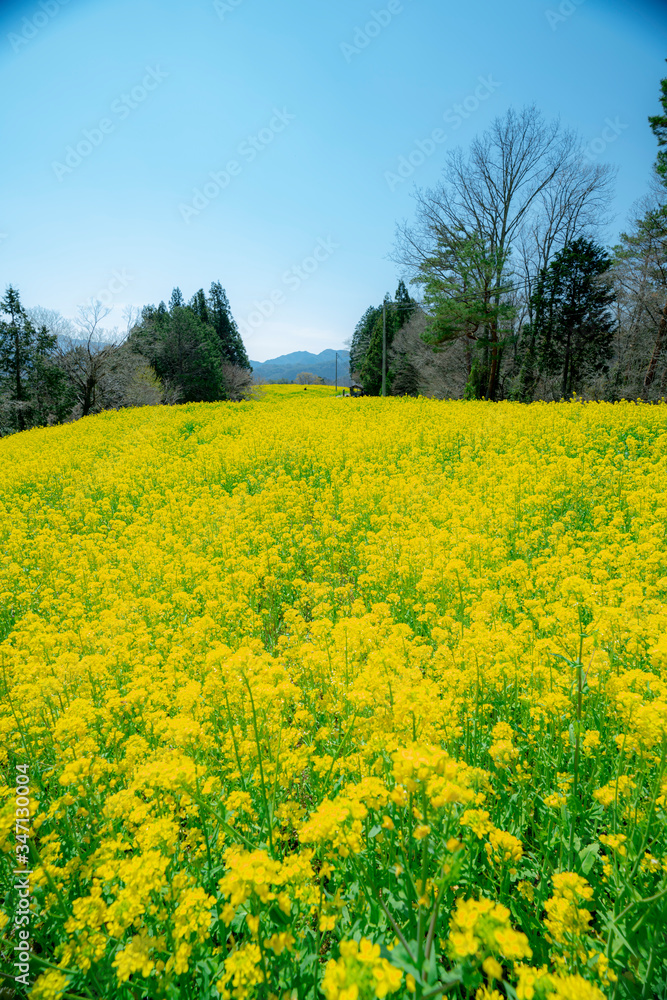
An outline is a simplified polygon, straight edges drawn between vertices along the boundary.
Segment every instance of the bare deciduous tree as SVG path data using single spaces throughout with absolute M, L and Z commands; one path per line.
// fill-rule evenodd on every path
M 36 329 L 45 327 L 51 335 L 55 335 L 58 344 L 67 340 L 71 340 L 76 334 L 72 321 L 64 317 L 56 310 L 49 309 L 41 306 L 37 306 L 27 309 L 27 313 Z
M 613 381 L 619 393 L 631 397 L 653 398 L 663 393 L 667 383 L 667 366 L 664 355 L 667 344 L 667 192 L 657 182 L 647 195 L 635 204 L 629 232 L 621 234 L 621 243 L 616 249 L 615 263 L 610 277 L 614 284 L 619 305 L 619 331 L 613 366 Z
M 241 401 L 247 399 L 253 398 L 255 392 L 254 388 L 253 371 L 227 362 L 222 364 L 223 381 L 227 398 L 232 401 Z
M 413 279 L 427 275 L 451 285 L 453 279 L 469 280 L 470 274 L 458 275 L 453 247 L 474 244 L 484 249 L 484 273 L 478 277 L 489 296 L 491 318 L 484 333 L 486 398 L 496 398 L 504 347 L 494 316 L 509 288 L 521 293 L 527 302 L 535 275 L 572 236 L 590 233 L 601 221 L 608 202 L 612 172 L 608 167 L 582 164 L 580 142 L 575 133 L 562 128 L 558 120 L 548 123 L 534 106 L 517 112 L 511 109 L 472 143 L 467 157 L 460 148 L 449 153 L 441 183 L 432 189 L 416 191 L 417 210 L 415 224 L 399 226 L 394 259 L 408 269 Z M 487 273 L 489 261 L 493 263 L 491 276 Z
M 105 330 L 102 325 L 111 310 L 96 301 L 79 308 L 70 334 L 61 336 L 56 351 L 57 362 L 65 372 L 76 393 L 77 403 L 71 417 L 85 416 L 101 410 L 126 405 L 126 395 L 129 389 L 136 397 L 138 372 L 146 366 L 144 361 L 122 346 L 136 319 L 136 312 L 130 308 L 125 311 L 126 331 L 121 334 L 117 329 Z M 153 390 L 153 399 L 157 400 Z
M 429 323 L 429 318 L 422 309 L 416 309 L 408 321 L 395 336 L 389 356 L 390 369 L 394 369 L 399 363 L 402 356 L 409 359 L 417 374 L 417 388 L 420 395 L 438 398 L 460 398 L 464 395 L 469 371 L 469 344 L 463 339 L 454 340 L 436 351 L 424 341 L 423 336 Z

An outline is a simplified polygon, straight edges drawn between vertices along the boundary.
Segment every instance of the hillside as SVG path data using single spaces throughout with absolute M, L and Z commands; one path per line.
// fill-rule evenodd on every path
M 335 351 L 330 348 L 317 354 L 305 351 L 299 351 L 277 357 L 263 362 L 251 361 L 252 368 L 256 375 L 270 382 L 292 382 L 299 373 L 308 372 L 320 376 L 334 384 L 335 378 L 335 358 L 338 353 L 338 384 L 342 386 L 349 386 L 350 382 L 349 367 L 349 352 L 344 350 Z

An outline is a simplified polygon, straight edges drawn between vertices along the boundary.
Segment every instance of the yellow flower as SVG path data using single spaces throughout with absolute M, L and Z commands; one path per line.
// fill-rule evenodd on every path
M 41 974 L 35 981 L 30 992 L 30 996 L 36 1000 L 56 1000 L 66 990 L 68 983 L 68 977 L 62 973 L 56 970 L 50 970 Z
M 294 935 L 288 932 L 282 932 L 274 934 L 264 942 L 264 946 L 272 950 L 276 955 L 280 955 L 285 950 L 291 951 L 295 942 Z
M 518 1000 L 534 1000 L 537 992 L 542 996 L 544 987 L 548 987 L 552 984 L 553 978 L 548 972 L 545 965 L 539 969 L 521 963 L 515 966 L 515 972 L 518 978 L 516 988 Z
M 592 756 L 601 746 L 601 738 L 599 730 L 588 730 L 585 734 L 582 743 L 583 751 L 585 756 Z
M 224 1000 L 234 1000 L 238 997 L 252 996 L 255 988 L 264 981 L 261 966 L 261 953 L 259 948 L 255 943 L 242 945 L 226 957 L 223 977 L 217 982 L 217 988 Z
M 490 956 L 482 962 L 482 967 L 487 976 L 492 979 L 501 979 L 503 974 L 502 966 L 500 964 L 496 959 Z
M 369 1000 L 373 997 L 383 997 L 398 990 L 402 981 L 403 973 L 386 960 L 381 958 L 379 946 L 364 937 L 359 941 L 342 941 L 339 947 L 341 956 L 338 960 L 331 959 L 327 964 L 322 982 L 322 990 L 327 1000 L 344 1000 L 350 996 L 362 1000 Z
M 523 850 L 521 842 L 512 835 L 504 831 L 493 829 L 489 835 L 489 841 L 485 847 L 486 852 L 489 857 L 495 864 L 512 866 L 522 858 L 523 854 Z
M 567 801 L 565 796 L 559 792 L 546 795 L 543 800 L 546 807 L 552 809 L 560 809 L 563 804 Z
M 522 880 L 517 883 L 517 891 L 530 903 L 532 903 L 534 899 L 534 886 L 526 881 Z
M 127 981 L 134 972 L 140 972 L 143 977 L 149 976 L 153 969 L 155 964 L 151 957 L 151 952 L 155 943 L 147 934 L 142 933 L 133 937 L 125 947 L 118 952 L 112 964 L 116 970 L 118 979 L 121 983 Z
M 583 877 L 571 872 L 563 872 L 553 876 L 553 896 L 545 902 L 546 918 L 544 922 L 548 933 L 547 940 L 551 941 L 556 958 L 565 959 L 570 962 L 586 960 L 586 939 L 592 915 L 587 909 L 577 904 L 593 899 L 593 889 Z
M 562 872 L 554 875 L 552 880 L 554 895 L 556 897 L 561 897 L 572 901 L 581 900 L 589 900 L 593 898 L 593 891 L 587 880 L 573 872 Z
M 634 782 L 627 776 L 621 775 L 617 780 L 609 783 L 593 791 L 593 797 L 604 806 L 607 807 L 629 796 L 632 790 L 636 787 Z
M 600 842 L 611 848 L 615 853 L 621 857 L 625 857 L 627 854 L 627 849 L 625 845 L 627 838 L 624 834 L 617 834 L 615 835 L 599 835 Z
M 461 826 L 470 828 L 479 840 L 493 829 L 493 825 L 490 820 L 490 813 L 486 810 L 468 809 L 463 812 L 460 820 Z
M 518 960 L 524 957 L 530 957 L 531 953 L 526 936 L 512 928 L 509 921 L 510 913 L 507 908 L 488 899 L 457 900 L 456 908 L 450 919 L 449 949 L 452 956 L 458 960 L 480 955 L 504 957 L 509 960 Z
M 604 995 L 598 986 L 585 980 L 580 974 L 564 976 L 553 976 L 553 988 L 547 995 L 548 1000 L 605 1000 Z
M 485 985 L 476 989 L 475 1000 L 503 1000 L 503 995 L 498 991 L 494 989 L 490 989 Z

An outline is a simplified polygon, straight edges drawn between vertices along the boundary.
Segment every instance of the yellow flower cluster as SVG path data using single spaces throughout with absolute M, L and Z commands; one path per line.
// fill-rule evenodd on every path
M 313 873 L 311 865 L 312 854 L 308 850 L 295 855 L 288 855 L 282 862 L 274 860 L 264 851 L 258 850 L 250 852 L 233 846 L 224 855 L 226 873 L 219 883 L 220 893 L 229 901 L 222 911 L 223 920 L 229 924 L 242 904 L 249 904 L 251 908 L 253 903 L 265 905 L 275 900 L 280 909 L 287 915 L 291 913 L 292 901 L 313 906 L 318 896 L 313 884 Z
M 363 822 L 368 815 L 369 807 L 381 808 L 388 799 L 388 793 L 383 783 L 374 778 L 365 778 L 359 783 L 348 786 L 344 792 L 331 801 L 327 799 L 313 812 L 309 820 L 301 827 L 300 838 L 302 843 L 330 844 L 341 857 L 345 858 L 351 853 L 359 853 L 363 848 Z
M 517 968 L 518 978 L 518 984 L 516 990 L 518 1000 L 606 1000 L 605 995 L 599 987 L 579 974 L 567 975 L 549 973 L 545 966 L 539 969 L 521 965 Z
M 533 404 L 336 398 L 329 387 L 269 387 L 258 401 L 129 409 L 0 441 L 0 858 L 10 874 L 29 859 L 33 943 L 42 963 L 31 997 L 94 996 L 104 1000 L 233 997 L 369 997 L 400 993 L 532 997 L 597 1000 L 622 971 L 629 992 L 654 991 L 667 956 L 662 929 L 667 913 L 667 407 L 632 404 Z M 31 779 L 28 834 L 17 827 L 15 776 L 24 765 Z M 0 915 L 3 953 L 13 954 L 18 902 L 7 892 Z
M 489 856 L 496 865 L 514 865 L 520 861 L 523 855 L 523 848 L 520 840 L 506 832 L 498 830 L 492 830 L 485 848 Z M 510 867 L 510 871 L 513 875 L 516 871 L 516 867 Z
M 371 1000 L 376 997 L 383 998 L 399 989 L 403 976 L 402 971 L 380 956 L 380 947 L 364 937 L 358 942 L 354 940 L 340 942 L 340 959 L 330 960 L 327 965 L 322 983 L 322 990 L 327 1000 Z
M 582 903 L 588 903 L 594 898 L 593 890 L 588 881 L 574 872 L 561 872 L 553 876 L 553 896 L 545 902 L 547 938 L 551 945 L 551 955 L 556 968 L 578 973 L 578 967 L 594 967 L 598 979 L 605 985 L 615 981 L 618 977 L 609 966 L 609 960 L 601 951 L 591 946 L 590 929 L 592 914 Z
M 478 900 L 458 900 L 450 922 L 449 946 L 452 957 L 465 959 L 483 955 L 485 960 L 501 957 L 509 961 L 518 961 L 532 955 L 526 935 L 513 929 L 510 923 L 510 913 L 509 909 L 488 899 L 483 898 Z M 492 969 L 494 978 L 500 978 L 499 965 L 497 960 L 487 968 Z
M 261 950 L 256 944 L 250 943 L 241 946 L 228 956 L 224 966 L 224 974 L 216 986 L 223 1000 L 236 1000 L 236 998 L 249 998 L 257 996 L 257 988 L 264 980 L 261 964 Z

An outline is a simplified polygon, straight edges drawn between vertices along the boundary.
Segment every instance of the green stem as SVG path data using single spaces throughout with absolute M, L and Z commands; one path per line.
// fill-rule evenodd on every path
M 356 720 L 357 714 L 356 709 L 353 717 L 352 722 L 345 735 L 339 745 L 334 756 L 325 780 L 323 789 L 322 798 L 326 797 L 329 783 L 333 769 L 345 743 L 352 731 Z
M 317 1000 L 318 992 L 319 968 L 322 933 L 320 929 L 323 895 L 323 886 L 320 878 L 320 889 L 317 916 L 317 946 L 315 958 L 313 999 Z
M 256 850 L 256 845 L 254 844 L 239 831 L 235 829 L 211 806 L 198 797 L 185 783 L 181 785 L 194 801 L 202 808 L 209 811 L 223 828 L 229 832 L 234 840 L 239 839 L 252 851 Z
M 462 982 L 462 977 L 459 975 L 449 983 L 438 987 L 423 994 L 423 1000 L 429 1000 L 429 998 L 444 994 Z
M 416 961 L 405 938 L 389 910 L 386 906 L 380 894 L 378 893 L 379 902 L 399 940 L 405 949 L 411 961 L 416 965 Z
M 258 731 L 256 711 L 251 688 L 246 676 L 243 673 L 243 678 L 249 694 L 251 704 L 253 724 L 258 755 L 258 762 L 262 792 L 268 825 L 268 836 L 270 852 L 273 857 L 274 854 L 272 835 L 272 814 L 270 810 L 266 792 L 266 788 L 263 769 L 261 744 Z
M 233 720 L 229 703 L 226 687 L 225 686 L 224 693 L 230 726 L 230 731 L 236 759 L 242 786 L 244 791 L 247 791 L 236 740 Z
M 201 805 L 200 807 L 200 813 L 205 842 L 209 874 L 209 880 L 212 874 L 212 862 L 208 832 L 207 826 L 203 816 L 201 813 Z M 195 777 L 197 792 L 199 797 L 199 778 L 195 771 Z
M 574 769 L 574 776 L 571 800 L 572 804 L 570 818 L 570 834 L 568 850 L 568 870 L 572 869 L 576 817 L 578 813 L 577 804 L 579 765 L 580 754 L 581 724 L 583 691 L 582 682 L 582 664 L 583 644 L 585 634 L 581 629 L 581 609 L 579 609 L 580 627 L 580 638 L 578 654 L 576 665 L 577 675 L 577 706 L 575 740 Z

